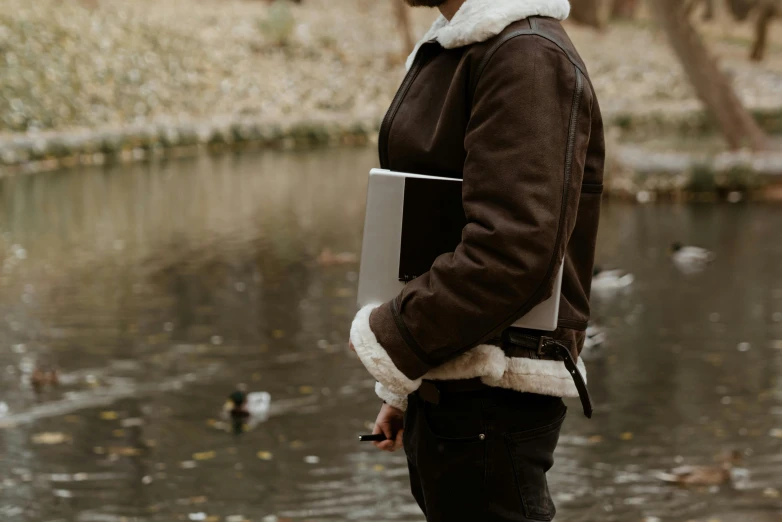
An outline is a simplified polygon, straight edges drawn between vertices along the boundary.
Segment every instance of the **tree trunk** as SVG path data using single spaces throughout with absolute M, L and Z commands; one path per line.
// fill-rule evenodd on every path
M 639 0 L 615 0 L 612 8 L 611 19 L 617 19 L 630 20 L 634 19 L 639 5 Z
M 771 2 L 767 2 L 767 5 L 762 6 L 758 14 L 758 18 L 756 22 L 756 33 L 755 40 L 751 54 L 752 61 L 762 61 L 765 55 L 767 44 L 769 27 L 777 13 L 777 7 Z
M 685 12 L 686 5 L 680 0 L 654 0 L 649 3 L 654 11 L 698 96 L 716 120 L 730 148 L 735 150 L 745 146 L 755 150 L 768 148 L 769 143 L 768 138 L 740 101 L 727 77 L 720 70 L 716 61 L 709 53 L 704 43 L 690 21 Z
M 714 20 L 715 16 L 716 9 L 715 0 L 704 0 L 705 10 L 704 9 L 703 19 L 706 21 L 710 21 Z
M 404 49 L 404 53 L 407 54 L 411 52 L 415 44 L 412 34 L 409 10 L 401 0 L 389 0 L 392 2 L 399 29 L 402 34 Z
M 571 0 L 571 5 L 570 18 L 574 21 L 580 24 L 585 25 L 598 29 L 602 29 L 606 26 L 605 7 L 605 0 Z
M 727 4 L 728 4 L 730 11 L 734 18 L 739 21 L 743 21 L 747 19 L 750 13 L 759 3 L 757 0 L 728 0 Z

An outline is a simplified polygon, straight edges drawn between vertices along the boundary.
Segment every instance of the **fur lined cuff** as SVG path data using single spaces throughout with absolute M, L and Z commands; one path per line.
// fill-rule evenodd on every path
M 483 382 L 491 386 L 496 386 L 523 392 L 534 393 L 553 396 L 574 398 L 579 396 L 574 380 L 563 363 L 559 361 L 541 360 L 522 358 L 508 358 L 506 371 L 500 379 L 494 379 L 490 377 L 482 377 Z M 577 362 L 577 367 L 586 382 L 587 374 L 583 361 L 580 357 Z
M 359 310 L 352 323 L 350 334 L 350 339 L 361 361 L 373 377 L 389 391 L 399 396 L 406 396 L 419 388 L 422 379 L 411 380 L 401 371 L 397 368 L 384 348 L 379 343 L 369 324 L 370 313 L 378 306 L 374 305 L 368 305 Z
M 408 397 L 397 395 L 391 392 L 378 381 L 375 386 L 375 391 L 377 396 L 386 403 L 404 412 L 407 408 L 408 402 Z
M 507 365 L 507 359 L 503 350 L 497 346 L 489 345 L 480 345 L 430 371 L 424 377 L 429 380 L 449 380 L 470 379 L 476 377 L 485 377 L 498 380 L 504 375 Z

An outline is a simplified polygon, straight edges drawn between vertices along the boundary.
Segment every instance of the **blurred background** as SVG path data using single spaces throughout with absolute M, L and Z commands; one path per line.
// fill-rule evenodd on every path
M 408 489 L 405 456 L 384 454 L 356 442 L 356 434 L 369 431 L 379 406 L 372 380 L 345 346 L 355 298 L 367 171 L 377 165 L 375 133 L 404 72 L 403 61 L 436 12 L 403 8 L 400 0 L 0 0 L 0 520 L 12 522 L 142 522 L 423 521 Z M 782 150 L 782 3 L 778 0 L 572 0 L 573 13 L 565 26 L 587 63 L 605 115 L 609 145 L 605 200 L 593 294 L 593 321 L 584 355 L 597 411 L 589 422 L 573 402 L 549 479 L 562 522 L 769 522 L 782 520 Z M 250 415 L 237 424 L 225 403 L 245 383 Z

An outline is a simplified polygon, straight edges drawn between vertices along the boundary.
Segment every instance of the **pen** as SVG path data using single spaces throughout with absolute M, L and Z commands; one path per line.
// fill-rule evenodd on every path
M 367 435 L 359 435 L 359 441 L 364 442 L 379 442 L 387 440 L 386 436 L 382 433 L 377 434 Z

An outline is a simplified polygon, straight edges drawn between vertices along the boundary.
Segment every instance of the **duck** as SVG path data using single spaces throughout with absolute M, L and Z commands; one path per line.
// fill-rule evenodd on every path
M 666 482 L 687 486 L 714 486 L 724 484 L 732 479 L 730 471 L 733 465 L 726 463 L 720 466 L 682 466 L 675 468 L 669 472 L 658 474 L 658 478 Z
M 59 385 L 59 375 L 57 369 L 53 369 L 36 367 L 33 371 L 30 377 L 30 383 L 34 391 L 37 393 L 43 392 L 46 387 L 55 387 Z
M 248 392 L 245 384 L 241 383 L 236 386 L 235 391 L 230 394 L 223 408 L 224 412 L 231 419 L 231 426 L 233 433 L 238 435 L 264 421 L 268 418 L 270 407 L 271 397 L 268 392 Z
M 735 465 L 742 460 L 742 455 L 740 451 L 735 450 L 727 453 L 716 456 L 715 459 L 720 464 L 709 466 L 694 466 L 690 465 L 677 467 L 667 472 L 659 473 L 658 478 L 666 482 L 687 486 L 718 486 L 726 483 L 732 480 L 732 471 Z
M 606 337 L 605 333 L 600 326 L 590 321 L 587 328 L 583 348 L 581 352 L 580 357 L 587 361 L 601 358 L 603 354 L 602 347 Z
M 716 259 L 716 255 L 712 252 L 704 248 L 695 246 L 686 246 L 678 242 L 674 242 L 670 248 L 670 252 L 671 258 L 675 266 L 682 272 L 686 274 L 691 274 L 703 271 L 707 265 Z
M 591 287 L 593 293 L 599 296 L 612 296 L 620 292 L 625 291 L 634 283 L 634 276 L 631 274 L 618 269 L 606 270 L 599 266 L 594 267 Z

